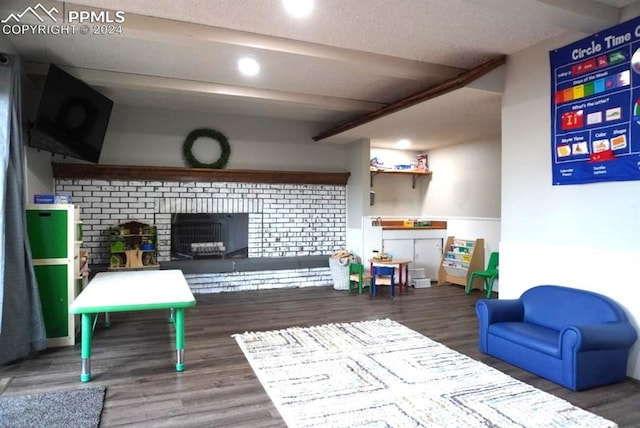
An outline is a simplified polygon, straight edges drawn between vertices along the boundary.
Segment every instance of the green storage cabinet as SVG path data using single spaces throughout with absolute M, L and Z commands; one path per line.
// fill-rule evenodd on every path
M 32 256 L 35 259 L 60 259 L 69 257 L 68 228 L 69 218 L 67 210 L 46 208 L 44 209 L 28 209 L 26 217 L 28 233 L 31 246 Z M 51 205 L 42 205 L 47 207 L 51 207 Z
M 70 204 L 29 204 L 26 211 L 27 228 L 35 273 L 39 291 L 47 339 L 47 347 L 74 345 L 79 325 L 77 317 L 68 313 L 69 306 L 81 290 L 82 277 L 78 271 L 82 225 L 79 218 L 79 208 Z
M 39 293 L 42 304 L 42 311 L 45 324 L 46 334 L 48 339 L 59 337 L 67 336 L 69 327 L 68 315 L 68 307 L 71 302 L 68 301 L 68 272 L 69 266 L 65 264 L 58 265 L 38 265 L 34 266 L 35 273 L 39 286 Z

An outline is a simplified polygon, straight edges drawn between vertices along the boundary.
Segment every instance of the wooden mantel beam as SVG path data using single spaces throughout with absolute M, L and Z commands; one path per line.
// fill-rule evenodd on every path
M 345 186 L 351 173 L 292 171 L 234 169 L 217 169 L 147 166 L 89 164 L 69 163 L 57 163 L 52 163 L 54 179 L 91 179 L 114 180 L 146 180 L 192 182 L 245 182 L 249 183 L 335 185 Z

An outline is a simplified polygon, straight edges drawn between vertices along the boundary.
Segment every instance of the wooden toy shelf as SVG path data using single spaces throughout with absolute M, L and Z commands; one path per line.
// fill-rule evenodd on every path
M 451 236 L 447 238 L 439 270 L 438 284 L 451 283 L 466 286 L 470 276 L 473 271 L 484 269 L 484 239 L 461 239 Z M 472 288 L 483 290 L 482 278 L 475 278 Z

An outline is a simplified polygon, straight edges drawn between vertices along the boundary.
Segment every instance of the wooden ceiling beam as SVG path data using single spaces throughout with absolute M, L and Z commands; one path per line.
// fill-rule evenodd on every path
M 380 118 L 440 96 L 452 91 L 466 86 L 472 82 L 506 63 L 506 54 L 502 56 L 492 59 L 484 63 L 479 66 L 464 72 L 453 78 L 402 99 L 356 119 L 349 121 L 323 132 L 313 137 L 313 141 L 317 141 L 334 136 L 346 131 L 376 120 Z

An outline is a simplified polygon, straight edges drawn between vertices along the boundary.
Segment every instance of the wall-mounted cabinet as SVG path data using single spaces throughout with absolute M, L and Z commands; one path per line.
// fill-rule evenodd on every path
M 130 221 L 110 228 L 109 234 L 110 240 L 110 256 L 109 271 L 127 270 L 159 269 L 159 264 L 157 260 L 157 228 L 153 225 L 136 221 Z
M 27 229 L 33 261 L 33 265 L 38 286 L 46 333 L 48 347 L 74 345 L 79 326 L 78 317 L 68 314 L 68 307 L 86 284 L 88 276 L 88 253 L 80 248 L 82 241 L 82 226 L 79 207 L 69 204 L 29 204 L 26 208 Z
M 470 276 L 473 271 L 484 269 L 484 239 L 461 239 L 451 236 L 447 238 L 444 252 L 441 259 L 439 277 L 439 284 L 450 283 L 466 286 Z M 478 278 L 474 281 L 473 288 L 483 289 L 482 278 Z

